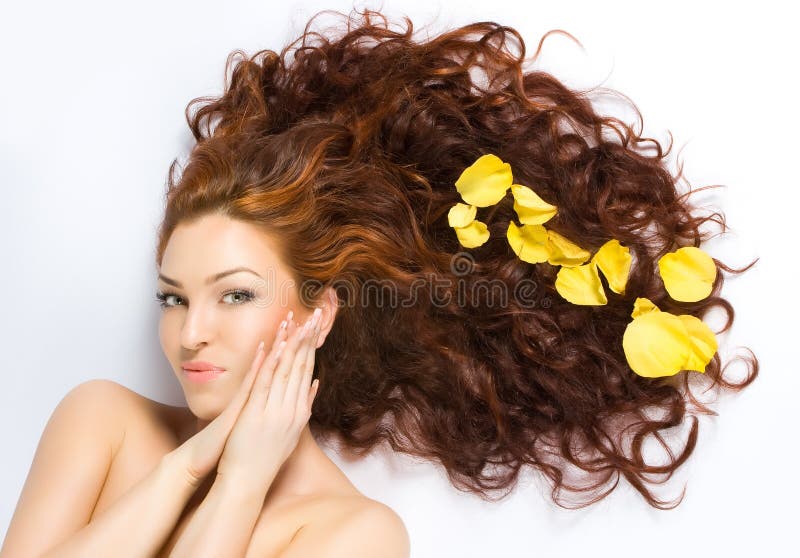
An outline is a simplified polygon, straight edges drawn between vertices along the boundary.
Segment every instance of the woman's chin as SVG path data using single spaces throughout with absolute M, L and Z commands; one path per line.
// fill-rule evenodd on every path
M 224 409 L 228 402 L 221 394 L 199 394 L 184 390 L 184 393 L 188 408 L 196 418 L 207 423 L 216 418 Z

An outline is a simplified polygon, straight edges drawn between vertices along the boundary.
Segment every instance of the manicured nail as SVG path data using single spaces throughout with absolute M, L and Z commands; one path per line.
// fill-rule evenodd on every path
M 294 311 L 290 310 L 286 318 L 287 322 L 291 320 L 293 316 L 293 312 Z
M 262 350 L 264 346 L 264 342 L 263 340 L 259 343 L 257 351 L 259 352 L 262 351 Z
M 286 329 L 287 323 L 289 323 L 285 320 L 283 320 L 280 324 L 279 329 Z

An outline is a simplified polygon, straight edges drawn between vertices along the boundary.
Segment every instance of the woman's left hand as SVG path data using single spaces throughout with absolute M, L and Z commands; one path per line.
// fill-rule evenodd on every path
M 317 391 L 318 381 L 311 385 L 319 326 L 320 309 L 317 309 L 303 327 L 295 327 L 293 321 L 289 319 L 286 329 L 279 328 L 270 353 L 264 358 L 262 349 L 260 359 L 262 363 L 253 384 L 249 397 L 228 438 L 217 468 L 217 475 L 248 486 L 262 488 L 266 491 L 283 463 L 294 450 L 298 442 L 300 433 L 307 423 L 311 415 L 311 407 Z

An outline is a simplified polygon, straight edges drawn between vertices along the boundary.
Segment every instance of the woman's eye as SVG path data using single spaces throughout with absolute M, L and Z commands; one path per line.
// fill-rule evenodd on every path
M 255 298 L 255 293 L 248 290 L 234 290 L 223 294 L 222 298 L 231 297 L 231 305 L 241 305 Z M 171 297 L 175 297 L 177 299 L 182 300 L 180 296 L 174 293 L 164 292 L 159 292 L 155 295 L 157 300 L 162 309 L 177 306 L 179 303 L 171 303 L 166 301 Z
M 255 295 L 250 291 L 235 290 L 224 294 L 223 299 L 227 296 L 238 297 L 238 302 L 234 302 L 234 304 L 242 304 L 251 300 Z
M 169 297 L 177 297 L 177 295 L 170 293 L 166 293 L 158 292 L 156 295 L 156 299 L 159 303 L 162 309 L 174 306 L 175 305 L 166 302 Z

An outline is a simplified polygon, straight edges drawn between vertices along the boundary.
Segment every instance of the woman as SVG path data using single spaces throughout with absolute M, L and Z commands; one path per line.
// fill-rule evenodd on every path
M 411 22 L 397 33 L 374 11 L 335 40 L 307 32 L 281 52 L 263 51 L 236 64 L 223 95 L 207 101 L 188 121 L 197 143 L 179 179 L 172 171 L 156 256 L 164 308 L 160 325 L 162 347 L 186 394 L 187 409 L 151 402 L 109 381 L 81 384 L 63 400 L 47 427 L 13 519 L 3 553 L 50 552 L 51 555 L 407 556 L 409 541 L 401 520 L 387 507 L 360 494 L 322 453 L 311 435 L 339 435 L 347 447 L 363 453 L 385 440 L 395 449 L 441 462 L 456 487 L 487 495 L 513 486 L 523 464 L 538 467 L 553 482 L 553 499 L 562 506 L 561 491 L 590 492 L 586 505 L 600 500 L 623 474 L 653 507 L 668 507 L 647 488 L 657 473 L 669 477 L 691 454 L 697 437 L 696 417 L 684 449 L 666 465 L 647 465 L 641 444 L 650 435 L 682 424 L 690 401 L 701 412 L 712 412 L 693 398 L 690 381 L 740 390 L 757 377 L 757 361 L 738 385 L 724 379 L 714 337 L 699 318 L 719 305 L 733 319 L 733 309 L 719 294 L 723 280 L 717 269 L 732 270 L 700 251 L 701 225 L 715 217 L 698 217 L 663 165 L 667 153 L 653 140 L 645 140 L 621 122 L 595 113 L 587 98 L 542 72 L 523 72 L 524 44 L 515 30 L 484 21 L 420 42 L 413 41 Z M 302 348 L 291 317 L 285 332 L 277 324 L 292 310 L 303 321 L 320 307 L 320 329 Z M 226 370 L 199 384 L 184 368 L 206 361 Z M 72 465 L 78 480 L 54 485 L 65 452 L 81 457 Z M 283 413 L 268 404 L 272 396 L 297 403 Z M 305 401 L 314 397 L 308 424 L 301 427 Z M 253 356 L 259 341 L 266 341 L 271 356 Z M 575 482 L 565 474 L 571 465 L 585 474 Z M 654 155 L 637 150 L 642 141 L 655 143 Z M 247 266 L 213 284 L 215 274 Z M 319 382 L 319 395 L 311 387 L 310 366 Z M 69 510 L 51 506 L 54 492 Z M 508 42 L 519 41 L 520 55 L 509 51 Z M 281 340 L 288 340 L 278 362 L 275 353 Z M 485 300 L 488 285 L 501 299 Z

